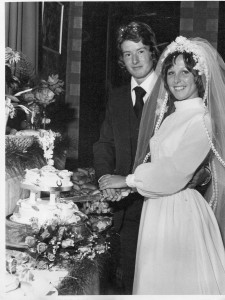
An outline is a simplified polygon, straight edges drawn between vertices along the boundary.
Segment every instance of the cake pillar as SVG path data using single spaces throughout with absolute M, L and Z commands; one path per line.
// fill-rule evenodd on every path
M 38 193 L 31 191 L 30 194 L 30 201 L 32 204 L 36 204 L 36 201 L 38 195 L 40 198 L 40 194 L 38 191 Z
M 61 192 L 56 192 L 54 193 L 50 193 L 50 198 L 49 205 L 55 205 L 60 193 Z

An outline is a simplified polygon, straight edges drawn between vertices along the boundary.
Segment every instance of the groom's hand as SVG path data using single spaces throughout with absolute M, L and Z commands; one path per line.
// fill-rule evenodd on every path
M 105 199 L 113 202 L 115 201 L 119 201 L 124 198 L 128 196 L 128 195 L 133 192 L 132 191 L 129 187 L 128 189 L 106 189 L 102 191 L 103 195 Z
M 115 201 L 119 201 L 121 199 L 119 194 L 117 193 L 116 189 L 108 188 L 110 189 L 106 189 L 102 190 L 103 195 L 106 200 L 113 201 L 113 202 Z
M 190 188 L 203 187 L 207 185 L 210 182 L 211 178 L 211 171 L 208 166 L 203 166 L 202 168 L 195 173 L 192 179 L 189 183 L 187 187 Z

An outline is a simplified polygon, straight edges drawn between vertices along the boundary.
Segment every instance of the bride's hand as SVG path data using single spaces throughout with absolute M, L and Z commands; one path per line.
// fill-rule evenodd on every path
M 123 188 L 127 187 L 126 181 L 126 177 L 125 176 L 115 175 L 105 175 L 99 182 L 99 189 L 101 190 L 113 188 Z
M 117 189 L 104 189 L 103 191 L 102 189 L 102 193 L 103 195 L 105 200 L 111 201 L 113 202 L 115 201 L 119 201 L 121 199 L 120 194 L 119 194 Z

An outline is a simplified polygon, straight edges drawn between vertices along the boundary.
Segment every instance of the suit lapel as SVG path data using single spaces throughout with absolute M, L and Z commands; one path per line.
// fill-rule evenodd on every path
M 118 123 L 116 124 L 121 128 L 123 128 L 124 129 L 120 131 L 120 135 L 121 135 L 125 138 L 129 136 L 130 136 L 130 112 L 132 108 L 132 101 L 131 97 L 130 84 L 129 85 L 122 87 L 120 91 L 119 96 L 117 100 L 117 106 L 115 110 L 115 111 L 117 114 L 116 118 Z

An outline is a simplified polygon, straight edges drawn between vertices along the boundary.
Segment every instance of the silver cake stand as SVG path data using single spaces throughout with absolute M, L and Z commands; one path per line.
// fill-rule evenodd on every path
M 40 199 L 41 192 L 49 192 L 50 194 L 49 205 L 55 205 L 56 201 L 60 196 L 60 192 L 69 191 L 71 190 L 73 186 L 66 186 L 50 187 L 42 186 L 31 184 L 21 183 L 21 187 L 24 189 L 26 189 L 30 190 L 30 202 L 35 204 L 36 201 L 39 197 Z

